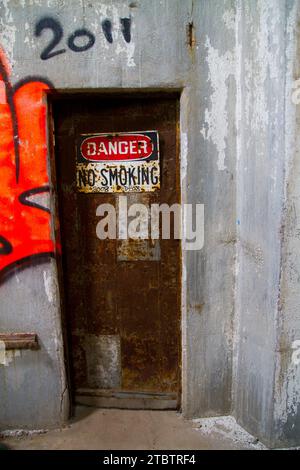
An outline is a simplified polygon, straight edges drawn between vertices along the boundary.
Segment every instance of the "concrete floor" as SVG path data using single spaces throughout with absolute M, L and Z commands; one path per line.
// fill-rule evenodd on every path
M 0 442 L 12 449 L 67 449 L 128 450 L 132 449 L 161 450 L 175 450 L 236 449 L 260 449 L 264 447 L 239 427 L 231 417 L 217 418 L 212 418 L 194 421 L 186 420 L 178 413 L 171 411 L 150 411 L 97 409 L 85 407 L 78 407 L 75 418 L 65 428 L 38 434 L 32 433 L 27 435 L 17 434 L 9 436 L 5 432 Z

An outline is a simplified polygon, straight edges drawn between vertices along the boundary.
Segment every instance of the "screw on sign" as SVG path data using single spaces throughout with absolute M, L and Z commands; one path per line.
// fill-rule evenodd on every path
M 35 200 L 33 196 L 49 192 L 47 168 L 46 119 L 46 106 L 43 100 L 43 93 L 51 87 L 45 80 L 31 77 L 20 82 L 12 87 L 9 78 L 9 67 L 3 52 L 0 48 L 0 272 L 18 261 L 42 254 L 53 254 L 55 250 L 54 243 L 51 239 L 50 228 L 50 211 Z

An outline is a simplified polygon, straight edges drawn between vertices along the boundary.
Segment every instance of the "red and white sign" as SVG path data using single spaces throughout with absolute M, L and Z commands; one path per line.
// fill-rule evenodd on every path
M 85 139 L 82 143 L 80 148 L 82 157 L 87 160 L 96 162 L 97 161 L 124 161 L 141 160 L 149 158 L 153 152 L 154 148 L 153 143 L 150 137 L 144 134 L 128 133 L 126 134 L 108 135 L 110 134 L 92 136 Z
M 136 131 L 132 132 L 82 135 L 78 138 L 77 148 L 76 178 L 78 191 L 86 193 L 97 192 L 151 192 L 159 190 L 160 184 L 159 141 L 157 131 Z

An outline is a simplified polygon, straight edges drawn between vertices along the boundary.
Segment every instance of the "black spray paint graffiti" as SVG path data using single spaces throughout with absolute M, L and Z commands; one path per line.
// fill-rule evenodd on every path
M 53 37 L 47 46 L 45 47 L 40 56 L 43 61 L 64 53 L 68 50 L 65 48 L 54 50 L 56 46 L 58 46 L 64 35 L 63 27 L 58 20 L 51 17 L 44 17 L 39 20 L 35 26 L 35 36 L 40 37 L 44 31 L 44 30 L 49 29 L 53 32 Z M 83 52 L 93 47 L 96 40 L 95 36 L 92 32 L 85 28 L 75 30 L 68 38 L 67 43 L 68 48 L 74 52 Z M 120 18 L 121 30 L 124 40 L 129 44 L 131 40 L 131 18 Z M 104 19 L 101 24 L 104 35 L 106 39 L 110 44 L 113 43 L 113 33 L 112 22 L 108 19 Z M 78 43 L 78 38 L 85 38 L 85 43 L 80 45 Z

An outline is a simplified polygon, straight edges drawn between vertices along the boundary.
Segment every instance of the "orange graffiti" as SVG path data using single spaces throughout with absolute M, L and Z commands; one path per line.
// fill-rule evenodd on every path
M 53 254 L 55 250 L 54 243 L 51 239 L 50 226 L 50 211 L 38 201 L 37 196 L 49 193 L 47 170 L 46 106 L 43 94 L 50 88 L 47 83 L 39 79 L 30 79 L 24 80 L 13 88 L 9 79 L 9 68 L 4 54 L 0 49 L 0 271 L 12 265 L 18 261 L 42 254 Z

